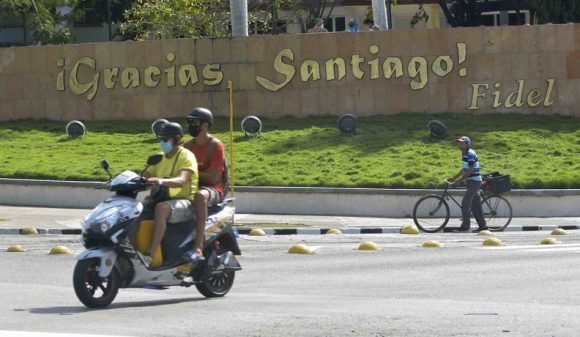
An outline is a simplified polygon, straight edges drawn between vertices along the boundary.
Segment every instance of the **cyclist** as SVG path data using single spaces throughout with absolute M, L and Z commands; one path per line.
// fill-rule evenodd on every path
M 471 147 L 471 141 L 469 137 L 465 136 L 460 136 L 456 141 L 462 153 L 462 168 L 454 177 L 449 180 L 451 184 L 456 184 L 464 180 L 466 185 L 466 192 L 462 200 L 462 222 L 460 228 L 454 231 L 461 232 L 469 231 L 470 227 L 470 219 L 472 211 L 478 224 L 479 228 L 473 231 L 476 232 L 487 229 L 486 222 L 483 216 L 482 206 L 478 191 L 482 182 L 482 178 L 480 174 L 480 165 L 476 153 Z

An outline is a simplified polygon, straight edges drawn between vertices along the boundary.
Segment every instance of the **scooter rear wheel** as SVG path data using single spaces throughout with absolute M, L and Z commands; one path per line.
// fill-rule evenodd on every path
M 235 271 L 230 271 L 212 275 L 208 272 L 206 272 L 202 279 L 202 283 L 196 285 L 197 290 L 204 296 L 208 298 L 218 297 L 222 297 L 228 293 L 232 287 L 234 282 L 235 276 Z
M 78 261 L 75 267 L 73 278 L 73 283 L 75 292 L 80 301 L 89 308 L 100 308 L 108 306 L 115 298 L 118 292 L 120 278 L 117 270 L 113 268 L 111 274 L 106 278 L 99 277 L 98 272 L 100 264 L 100 259 L 95 258 Z

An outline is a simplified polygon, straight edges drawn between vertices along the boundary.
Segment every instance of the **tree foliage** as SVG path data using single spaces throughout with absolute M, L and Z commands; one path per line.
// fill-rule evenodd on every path
M 184 38 L 219 37 L 231 36 L 231 17 L 228 3 L 222 0 L 174 0 L 170 1 L 152 0 L 138 0 L 134 7 L 124 13 L 126 22 L 121 25 L 121 32 L 125 35 L 137 40 Z M 289 1 L 277 0 L 272 0 L 262 6 L 254 6 L 248 15 L 250 33 L 267 32 L 272 30 L 274 18 L 281 5 Z
M 539 23 L 552 23 L 556 24 L 561 23 L 567 23 L 572 22 L 576 23 L 580 22 L 580 0 L 532 0 L 532 3 L 535 9 Z
M 74 11 L 65 15 L 61 15 L 57 9 L 62 6 L 75 7 L 79 0 L 0 0 L 0 10 L 3 15 L 22 18 L 25 28 L 32 30 L 33 43 L 50 44 L 59 44 L 72 42 L 74 39 L 68 27 L 66 27 L 66 23 L 74 18 L 79 13 Z
M 337 1 L 333 0 L 296 0 L 290 4 L 293 14 L 301 28 L 301 32 L 305 32 L 314 26 L 314 21 L 318 18 L 330 18 Z
M 460 27 L 479 26 L 481 14 L 478 10 L 476 0 L 454 0 L 453 4 L 449 8 L 445 0 L 437 0 L 446 18 L 449 25 L 453 27 Z

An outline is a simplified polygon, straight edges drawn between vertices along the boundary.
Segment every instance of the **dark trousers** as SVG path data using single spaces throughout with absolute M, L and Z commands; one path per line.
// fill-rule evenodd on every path
M 467 189 L 462 201 L 462 221 L 461 228 L 465 229 L 469 229 L 470 225 L 470 218 L 472 212 L 480 228 L 485 227 L 486 223 L 483 214 L 481 201 L 478 192 L 481 182 L 467 179 L 465 179 Z

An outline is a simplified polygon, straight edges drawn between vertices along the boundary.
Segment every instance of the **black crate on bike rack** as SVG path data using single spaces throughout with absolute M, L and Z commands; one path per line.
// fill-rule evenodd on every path
M 483 179 L 487 182 L 489 188 L 489 192 L 493 194 L 500 194 L 505 193 L 511 191 L 511 184 L 509 175 L 503 175 L 498 172 L 493 172 L 489 174 L 483 175 Z

